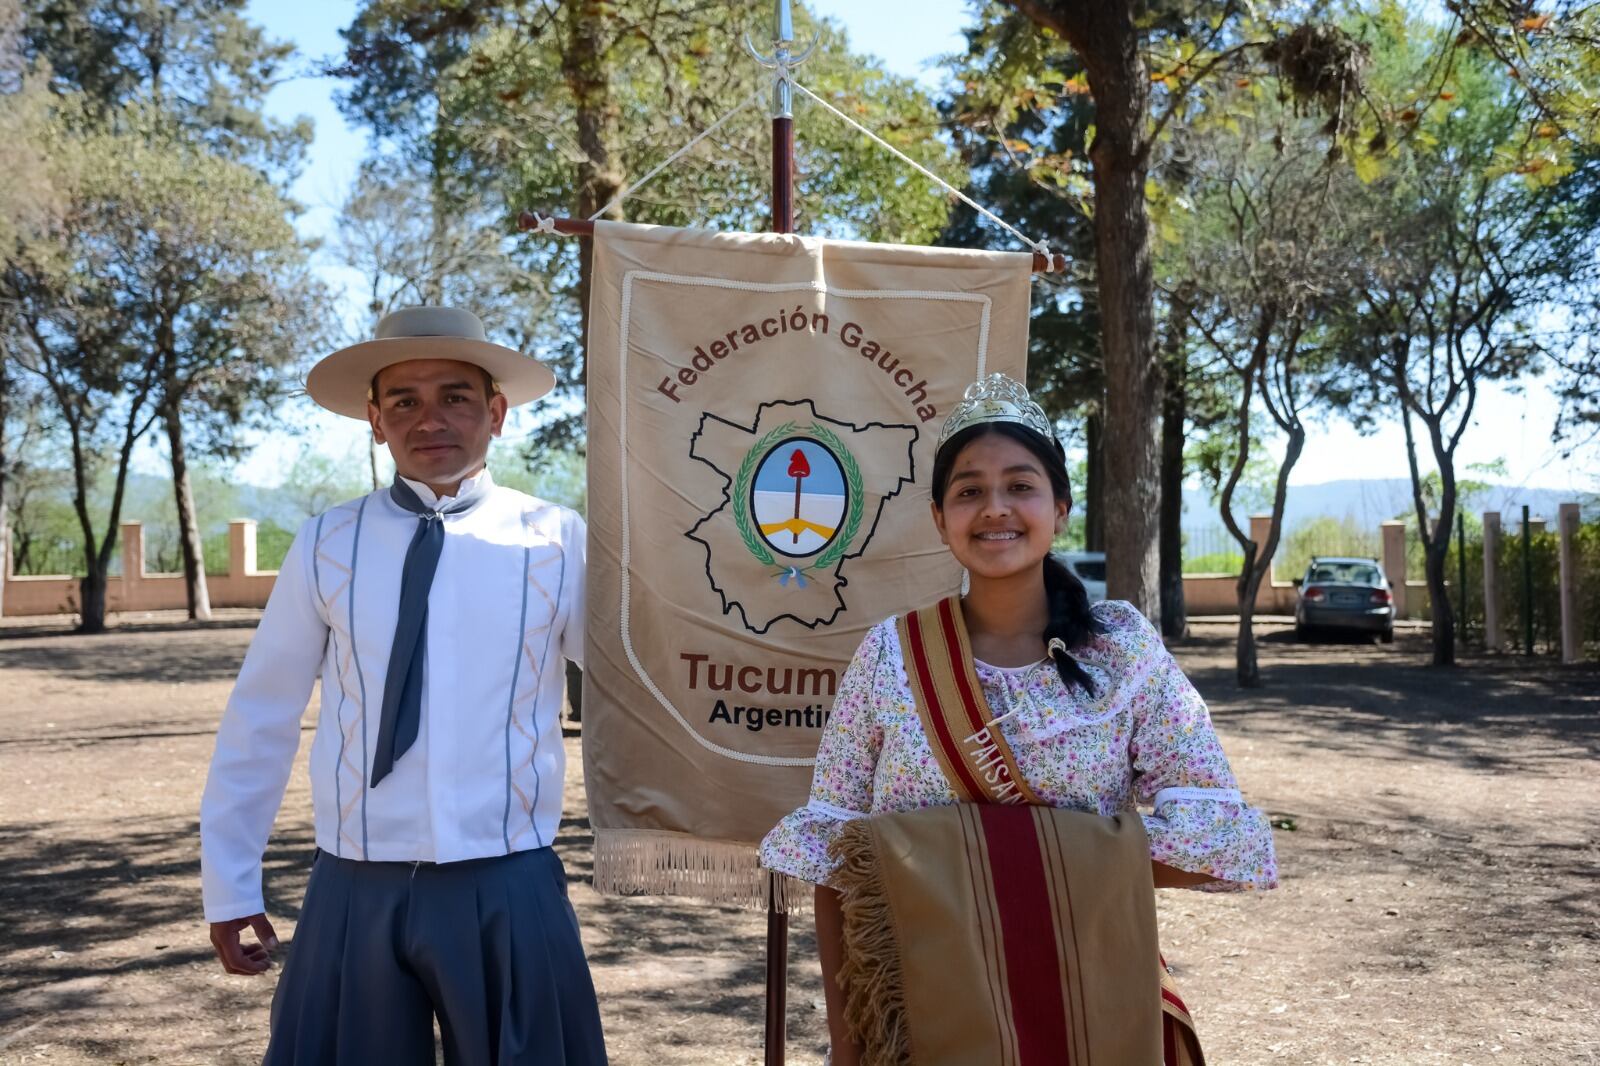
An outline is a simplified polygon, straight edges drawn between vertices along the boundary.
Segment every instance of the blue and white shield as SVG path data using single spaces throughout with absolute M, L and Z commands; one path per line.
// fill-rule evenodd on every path
M 822 551 L 835 539 L 847 515 L 849 499 L 843 468 L 839 458 L 816 439 L 795 435 L 775 445 L 762 457 L 751 485 L 750 507 L 756 529 L 765 544 L 774 551 L 792 558 L 809 557 Z

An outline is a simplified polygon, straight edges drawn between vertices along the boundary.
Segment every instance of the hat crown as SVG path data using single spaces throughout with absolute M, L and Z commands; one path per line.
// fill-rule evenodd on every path
M 483 324 L 476 315 L 464 309 L 436 306 L 417 306 L 398 309 L 384 316 L 377 324 L 375 334 L 377 340 L 404 338 L 446 337 L 465 339 L 482 342 L 487 340 Z

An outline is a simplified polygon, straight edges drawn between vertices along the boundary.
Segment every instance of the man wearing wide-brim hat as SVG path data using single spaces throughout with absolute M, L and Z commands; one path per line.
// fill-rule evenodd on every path
M 595 995 L 553 842 L 560 819 L 565 769 L 560 718 L 565 658 L 582 662 L 585 528 L 577 513 L 494 484 L 484 462 L 511 406 L 532 401 L 551 389 L 554 375 L 537 360 L 487 341 L 480 321 L 467 311 L 419 306 L 394 312 L 379 322 L 376 339 L 334 352 L 313 368 L 306 389 L 323 408 L 369 421 L 376 440 L 389 447 L 398 473 L 393 486 L 334 507 L 302 526 L 288 551 L 222 719 L 200 811 L 204 907 L 218 955 L 228 973 L 261 974 L 278 942 L 265 914 L 261 861 L 298 746 L 302 714 L 319 677 L 322 697 L 309 762 L 317 854 L 272 1011 L 267 1064 L 433 1063 L 435 1016 L 449 1064 L 592 1064 L 606 1061 Z M 247 927 L 259 942 L 240 942 Z

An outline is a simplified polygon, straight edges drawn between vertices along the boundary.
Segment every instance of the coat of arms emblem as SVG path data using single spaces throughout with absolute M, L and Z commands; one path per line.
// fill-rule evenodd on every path
M 819 415 L 810 400 L 762 403 L 750 428 L 706 413 L 691 442 L 691 454 L 727 479 L 722 501 L 686 534 L 707 548 L 707 579 L 722 598 L 724 613 L 737 611 L 747 629 L 762 634 L 778 619 L 787 617 L 807 627 L 829 623 L 844 606 L 842 564 L 866 552 L 884 504 L 914 478 L 912 447 L 920 431 L 914 426 L 873 424 L 858 426 Z

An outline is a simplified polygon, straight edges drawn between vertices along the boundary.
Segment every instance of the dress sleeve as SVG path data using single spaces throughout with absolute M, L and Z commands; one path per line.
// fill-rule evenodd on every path
M 1210 875 L 1218 880 L 1199 887 L 1208 891 L 1275 888 L 1277 871 L 1270 825 L 1266 813 L 1245 803 L 1214 729 L 1205 703 L 1146 619 L 1130 607 L 1128 625 L 1139 630 L 1129 645 L 1138 650 L 1131 668 L 1144 676 L 1133 692 L 1133 732 L 1131 748 L 1135 800 L 1154 809 L 1144 817 L 1153 859 L 1181 870 Z
M 828 856 L 828 846 L 846 821 L 869 814 L 873 805 L 872 783 L 884 736 L 881 722 L 875 711 L 877 681 L 888 652 L 883 623 L 869 631 L 842 678 L 819 747 L 808 804 L 785 816 L 765 837 L 760 848 L 761 863 L 765 868 L 819 885 L 830 881 L 836 865 Z

